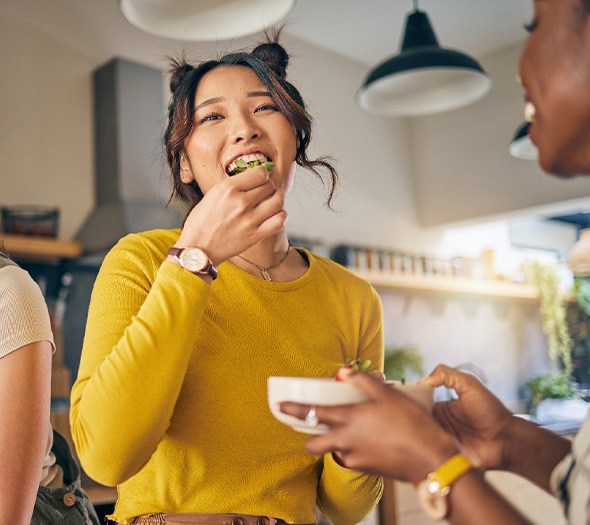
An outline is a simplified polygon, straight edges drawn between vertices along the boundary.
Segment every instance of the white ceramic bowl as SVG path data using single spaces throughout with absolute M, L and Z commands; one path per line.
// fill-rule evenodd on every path
M 412 398 L 423 406 L 429 413 L 432 409 L 434 400 L 434 387 L 427 385 L 413 382 L 391 381 L 389 380 L 385 382 L 392 388 L 395 388 Z
M 317 406 L 322 405 L 342 405 L 356 403 L 366 400 L 366 396 L 349 383 L 329 378 L 292 377 L 276 376 L 270 376 L 268 380 L 268 401 L 270 409 L 274 417 L 283 423 L 291 426 L 294 430 L 310 434 L 322 434 L 328 431 L 328 425 L 320 424 L 315 427 L 310 427 L 296 417 L 282 413 L 279 409 L 279 402 L 290 401 Z

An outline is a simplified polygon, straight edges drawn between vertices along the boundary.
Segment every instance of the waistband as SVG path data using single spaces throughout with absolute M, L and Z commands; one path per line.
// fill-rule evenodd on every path
M 173 514 L 157 513 L 152 515 L 135 517 L 130 521 L 130 525 L 317 525 L 315 524 L 288 524 L 281 519 L 265 516 L 234 514 Z

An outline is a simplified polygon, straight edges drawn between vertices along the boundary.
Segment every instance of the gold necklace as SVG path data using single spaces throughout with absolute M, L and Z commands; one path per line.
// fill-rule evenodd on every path
M 272 281 L 271 276 L 267 271 L 278 266 L 283 263 L 286 258 L 290 252 L 291 248 L 290 241 L 288 247 L 286 251 L 279 260 L 266 267 L 261 266 L 254 262 L 247 259 L 240 254 L 236 255 L 242 260 L 258 269 L 260 272 L 262 277 L 267 281 Z

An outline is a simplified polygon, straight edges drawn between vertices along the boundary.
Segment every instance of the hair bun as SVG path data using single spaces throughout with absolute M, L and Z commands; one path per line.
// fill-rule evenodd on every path
M 280 78 L 286 78 L 286 71 L 289 60 L 289 56 L 284 48 L 276 42 L 269 42 L 258 45 L 252 52 L 253 55 L 260 59 L 273 69 Z
M 194 70 L 194 67 L 188 64 L 187 64 L 185 60 L 179 60 L 173 59 L 171 62 L 171 66 L 169 70 L 170 78 L 170 90 L 174 93 L 178 87 L 189 73 Z

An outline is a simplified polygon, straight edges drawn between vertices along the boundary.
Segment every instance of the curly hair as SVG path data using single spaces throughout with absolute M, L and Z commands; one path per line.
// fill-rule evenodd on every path
M 314 173 L 326 185 L 320 169 L 328 172 L 328 195 L 325 204 L 330 208 L 338 182 L 338 175 L 329 158 L 324 156 L 313 159 L 308 158 L 307 151 L 311 138 L 312 118 L 307 111 L 302 97 L 296 87 L 285 79 L 289 58 L 287 52 L 278 42 L 280 30 L 271 35 L 267 33 L 267 42 L 258 45 L 253 51 L 229 53 L 216 60 L 205 61 L 195 67 L 187 63 L 185 59 L 171 59 L 170 78 L 171 99 L 168 108 L 168 122 L 164 137 L 164 144 L 173 187 L 170 200 L 176 197 L 188 204 L 191 210 L 202 198 L 204 194 L 195 180 L 185 184 L 180 178 L 181 160 L 184 149 L 184 144 L 193 129 L 193 121 L 195 94 L 198 86 L 205 74 L 220 66 L 246 66 L 253 70 L 268 90 L 272 98 L 295 130 L 297 142 L 296 156 L 295 160 L 298 165 Z

